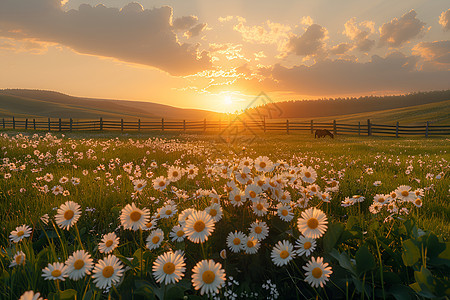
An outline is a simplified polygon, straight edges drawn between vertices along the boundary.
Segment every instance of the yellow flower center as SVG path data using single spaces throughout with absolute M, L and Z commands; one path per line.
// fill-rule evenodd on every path
M 197 221 L 196 221 L 193 227 L 196 232 L 202 232 L 205 228 L 206 226 L 204 222 L 200 220 L 199 220 Z
M 256 192 L 252 191 L 250 191 L 249 194 L 251 198 L 255 198 L 256 196 Z
M 18 255 L 15 259 L 16 264 L 18 264 L 18 265 L 23 263 L 24 261 L 24 259 L 22 255 Z
M 179 173 L 176 171 L 175 170 L 172 174 L 173 177 L 178 177 Z
M 312 177 L 311 176 L 311 173 L 309 172 L 305 172 L 304 176 L 308 178 Z
M 166 215 L 171 215 L 172 214 L 172 210 L 168 209 L 167 211 L 166 209 Z
M 217 210 L 215 209 L 211 209 L 209 213 L 211 216 L 215 217 L 217 214 Z
M 423 203 L 422 202 L 421 199 L 417 198 L 415 201 L 415 204 L 419 206 Z
M 105 247 L 109 247 L 113 245 L 113 241 L 112 240 L 108 240 L 108 242 L 107 240 L 105 244 L 107 246 Z
M 258 234 L 262 233 L 262 228 L 260 227 L 255 227 L 254 231 L 256 231 L 254 232 Z
M 194 170 L 192 169 L 190 169 L 189 172 L 189 174 L 194 174 Z
M 209 284 L 213 283 L 215 279 L 215 275 L 214 272 L 210 271 L 211 270 L 206 270 L 202 275 L 202 279 L 204 283 Z
M 394 191 L 391 195 L 391 198 L 396 198 L 396 194 Z
M 74 269 L 79 270 L 85 265 L 85 262 L 81 259 L 77 259 L 79 260 L 76 260 L 73 266 L 74 266 Z
M 256 206 L 257 210 L 263 210 L 264 206 L 260 203 L 259 202 Z
M 234 198 L 234 199 L 236 202 L 240 202 L 241 200 L 241 196 L 240 195 L 236 195 Z
M 331 184 L 332 188 L 333 187 L 337 186 L 337 182 L 335 181 L 334 180 Z
M 319 223 L 317 219 L 315 218 L 310 218 L 307 222 L 307 226 L 311 229 L 316 229 L 318 227 Z
M 317 267 L 313 269 L 312 272 L 312 276 L 316 278 L 317 279 L 321 277 L 323 273 L 321 268 Z
M 247 247 L 251 248 L 255 245 L 254 244 L 252 240 L 248 240 L 247 243 Z
M 409 192 L 407 191 L 402 191 L 401 194 L 404 198 L 405 197 L 409 196 Z
M 257 182 L 258 186 L 263 186 L 264 185 L 264 181 L 262 180 L 260 180 Z
M 241 241 L 240 239 L 236 237 L 237 238 L 234 238 L 233 243 L 234 245 L 238 245 L 242 242 Z
M 111 278 L 109 277 L 113 276 L 114 272 L 114 268 L 111 266 L 107 266 L 103 269 L 102 273 L 103 277 L 107 278 Z
M 310 249 L 312 245 L 311 242 L 305 242 L 303 247 L 305 247 L 303 248 L 307 250 Z
M 161 187 L 165 186 L 165 182 L 164 181 L 160 181 L 159 184 L 160 188 Z
M 266 167 L 266 163 L 263 161 L 261 161 L 259 165 L 261 169 L 262 168 L 265 168 Z
M 131 221 L 136 222 L 140 220 L 141 218 L 141 213 L 137 211 L 133 211 L 130 215 L 130 217 Z
M 145 225 L 147 228 L 150 228 L 154 225 L 150 222 L 149 222 Z
M 286 259 L 289 255 L 289 252 L 285 250 L 284 250 L 279 253 L 281 254 L 279 254 L 282 259 Z
M 178 230 L 176 234 L 178 237 L 182 237 L 184 235 L 184 231 L 182 230 L 179 230 L 179 232 Z
M 385 198 L 384 197 L 380 197 L 378 200 L 379 203 L 384 203 L 385 202 Z
M 53 277 L 57 277 L 61 276 L 62 272 L 60 270 L 56 269 L 52 271 L 51 274 Z
M 142 187 L 144 185 L 140 183 L 136 185 L 138 186 L 137 187 L 138 189 Z
M 168 262 L 164 264 L 163 269 L 164 273 L 168 274 L 169 275 L 174 273 L 175 269 L 175 265 L 171 262 Z
M 315 186 L 313 186 L 312 188 L 311 186 L 311 191 L 314 192 L 318 191 L 317 190 Z
M 20 237 L 24 235 L 24 231 L 18 231 L 17 234 L 18 237 Z
M 288 215 L 288 211 L 285 209 L 283 209 L 281 213 L 283 216 L 287 216 Z
M 70 210 L 67 210 L 64 214 L 64 218 L 67 220 L 71 220 L 73 218 L 74 214 L 74 212 L 73 211 L 69 209 Z
M 160 237 L 158 236 L 154 236 L 152 239 L 152 243 L 155 244 L 156 244 L 160 241 Z

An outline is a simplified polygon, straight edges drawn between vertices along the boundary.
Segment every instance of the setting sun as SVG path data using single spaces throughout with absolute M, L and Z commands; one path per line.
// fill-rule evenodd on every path
M 224 98 L 224 101 L 226 105 L 231 105 L 233 103 L 232 99 L 230 95 L 226 95 Z

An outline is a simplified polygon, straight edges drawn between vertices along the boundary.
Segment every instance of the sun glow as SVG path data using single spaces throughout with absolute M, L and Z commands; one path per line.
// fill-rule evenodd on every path
M 224 103 L 227 105 L 231 105 L 233 103 L 232 99 L 230 95 L 226 95 L 224 98 Z

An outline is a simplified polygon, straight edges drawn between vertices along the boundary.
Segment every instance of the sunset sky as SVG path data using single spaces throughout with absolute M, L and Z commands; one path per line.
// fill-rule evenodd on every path
M 187 0 L 162 1 L 154 0 L 141 0 L 137 2 L 118 0 L 0 0 L 0 88 L 20 88 L 53 90 L 77 96 L 149 101 L 187 108 L 197 108 L 226 112 L 243 108 L 263 90 L 273 101 L 327 97 L 393 94 L 450 88 L 450 6 L 448 0 L 416 0 L 398 1 L 354 0 L 339 1 L 329 0 L 302 1 L 298 0 L 243 0 L 239 1 Z

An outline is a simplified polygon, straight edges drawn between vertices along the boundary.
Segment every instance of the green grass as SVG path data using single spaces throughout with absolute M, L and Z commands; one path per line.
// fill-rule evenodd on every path
M 46 251 L 44 260 L 33 259 L 30 274 L 39 274 L 48 261 L 63 260 L 80 246 L 73 231 L 56 230 L 51 226 L 42 226 L 39 219 L 43 214 L 55 215 L 55 209 L 69 199 L 81 205 L 83 212 L 78 224 L 84 247 L 98 259 L 102 257 L 96 249 L 102 235 L 118 228 L 120 210 L 128 203 L 135 202 L 140 206 L 149 208 L 152 215 L 168 198 L 178 202 L 178 212 L 190 207 L 202 210 L 208 205 L 209 197 L 194 198 L 193 194 L 198 189 L 213 189 L 222 196 L 224 215 L 204 249 L 197 244 L 185 242 L 181 245 L 167 241 L 164 247 L 153 251 L 145 251 L 147 264 L 169 248 L 184 250 L 187 256 L 188 271 L 202 257 L 220 261 L 219 250 L 226 248 L 225 240 L 228 233 L 235 230 L 246 231 L 254 217 L 248 205 L 241 210 L 226 203 L 227 194 L 222 190 L 226 181 L 218 176 L 208 177 L 206 171 L 217 159 L 233 161 L 249 157 L 267 156 L 273 161 L 285 162 L 292 166 L 301 164 L 315 168 L 318 175 L 316 183 L 323 189 L 327 185 L 326 180 L 334 178 L 340 182 L 339 192 L 333 193 L 331 203 L 323 203 L 317 199 L 312 199 L 310 204 L 324 210 L 330 221 L 330 236 L 343 224 L 349 234 L 362 235 L 331 248 L 358 260 L 363 254 L 355 254 L 361 245 L 368 245 L 376 257 L 375 236 L 385 242 L 391 234 L 392 241 L 386 242 L 393 251 L 402 255 L 402 238 L 407 239 L 398 223 L 382 223 L 388 213 L 384 211 L 377 215 L 370 214 L 369 208 L 375 194 L 387 194 L 402 185 L 425 189 L 422 208 L 408 206 L 409 214 L 400 217 L 413 220 L 421 230 L 434 232 L 442 242 L 450 239 L 449 167 L 448 138 L 400 138 L 356 136 L 339 136 L 334 139 L 314 139 L 310 134 L 260 134 L 256 136 L 244 135 L 229 138 L 229 144 L 216 134 L 150 133 L 133 133 L 95 132 L 55 134 L 56 138 L 49 136 L 31 137 L 31 132 L 9 132 L 7 137 L 0 137 L 1 155 L 19 167 L 25 164 L 25 170 L 10 170 L 10 166 L 4 163 L 0 170 L 0 245 L 2 249 L 0 257 L 4 270 L 14 279 L 15 283 L 3 276 L 0 280 L 0 297 L 16 300 L 25 289 L 39 290 L 46 295 L 57 290 L 55 286 L 38 278 L 32 282 L 22 278 L 20 272 L 6 267 L 17 247 L 32 252 Z M 257 290 L 262 296 L 264 291 L 256 286 L 271 277 L 283 294 L 292 296 L 292 281 L 297 282 L 301 272 L 292 265 L 285 268 L 275 268 L 270 261 L 270 252 L 275 244 L 282 239 L 291 239 L 298 234 L 295 221 L 289 223 L 283 222 L 274 216 L 265 218 L 270 226 L 271 234 L 261 247 L 260 255 L 253 258 L 228 253 L 229 257 L 224 263 L 228 275 L 232 275 L 243 283 L 239 289 Z M 190 197 L 186 200 L 179 200 L 170 191 L 158 192 L 151 187 L 152 178 L 168 175 L 164 164 L 185 167 L 192 163 L 199 167 L 199 175 L 193 180 L 185 178 L 170 185 L 186 191 Z M 144 179 L 147 170 L 153 172 L 143 193 L 136 199 L 132 199 L 133 185 L 122 166 L 130 162 L 140 166 Z M 131 232 L 120 229 L 121 245 L 115 254 L 130 257 L 139 249 L 139 237 Z M 23 224 L 33 225 L 37 234 L 23 245 L 11 245 L 8 234 L 17 226 Z M 146 272 L 133 265 L 125 285 L 144 278 L 154 289 L 159 286 L 151 279 L 151 265 L 145 267 Z M 391 260 L 385 259 L 385 270 L 398 274 L 406 285 L 414 283 L 414 275 L 411 268 L 394 265 L 390 270 Z M 67 279 L 62 289 L 91 290 L 100 298 L 100 293 L 87 281 L 76 284 Z M 301 279 L 301 293 L 297 297 L 326 299 L 324 291 L 314 292 Z M 32 185 L 53 187 L 60 184 L 71 193 L 66 196 L 42 192 Z M 362 195 L 366 200 L 358 205 L 346 209 L 340 205 L 342 200 L 353 195 Z M 177 222 L 176 217 L 159 221 L 158 226 L 167 234 Z M 75 186 L 70 183 L 61 184 L 57 181 L 63 176 L 81 178 L 81 183 Z M 317 255 L 324 255 L 330 262 L 333 258 L 320 238 Z M 376 271 L 371 272 L 373 290 L 382 288 L 388 294 L 390 289 L 380 286 Z M 334 261 L 335 284 L 340 289 L 338 264 Z M 48 173 L 55 177 L 51 182 L 36 179 Z M 295 202 L 301 193 L 286 186 Z M 35 150 L 48 155 L 41 159 L 35 154 Z M 300 215 L 301 209 L 295 208 L 295 220 Z M 149 168 L 152 161 L 158 163 L 158 168 Z M 15 284 L 17 291 L 11 291 L 8 286 Z M 377 187 L 372 184 L 380 180 L 383 184 Z M 444 278 L 448 278 L 447 270 L 442 272 Z M 189 275 L 183 284 L 189 286 Z M 383 257 L 392 253 L 383 250 Z M 357 291 L 352 282 L 349 289 Z M 48 241 L 44 232 L 52 235 Z M 11 178 L 5 179 L 4 174 L 11 174 Z M 355 219 L 359 225 L 350 225 Z M 367 172 L 368 168 L 373 169 L 373 174 Z M 427 174 L 433 174 L 433 178 L 427 178 Z M 128 293 L 125 287 L 120 293 Z M 356 280 L 366 280 L 359 276 Z

